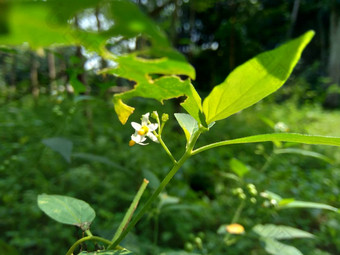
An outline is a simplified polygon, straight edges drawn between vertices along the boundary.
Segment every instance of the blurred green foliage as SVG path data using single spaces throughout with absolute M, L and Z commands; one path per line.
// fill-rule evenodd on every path
M 76 100 L 69 98 L 41 97 L 37 105 L 28 95 L 1 108 L 1 145 L 0 188 L 2 204 L 0 208 L 2 237 L 18 254 L 56 254 L 65 253 L 72 241 L 81 236 L 81 231 L 52 221 L 39 210 L 36 204 L 37 195 L 43 193 L 68 195 L 87 201 L 95 209 L 97 216 L 93 224 L 92 231 L 105 237 L 112 236 L 112 222 L 118 224 L 130 203 L 143 177 L 151 179 L 150 187 L 142 201 L 168 171 L 167 157 L 156 145 L 141 147 L 128 147 L 128 141 L 133 127 L 119 125 L 112 108 L 106 101 L 99 98 Z M 220 225 L 229 223 L 236 207 L 240 201 L 234 190 L 241 187 L 245 192 L 246 201 L 240 222 L 246 228 L 246 234 L 233 239 L 235 243 L 227 249 L 231 254 L 264 254 L 251 228 L 257 224 L 283 224 L 302 229 L 318 237 L 313 240 L 296 240 L 292 243 L 305 254 L 336 254 L 339 250 L 340 244 L 337 237 L 340 233 L 339 214 L 321 210 L 295 209 L 276 210 L 273 205 L 268 205 L 263 197 L 248 192 L 247 183 L 255 184 L 258 193 L 269 190 L 287 198 L 326 203 L 339 208 L 339 148 L 305 145 L 285 145 L 321 153 L 333 160 L 333 164 L 319 159 L 293 154 L 275 154 L 271 143 L 265 144 L 235 145 L 204 152 L 204 157 L 194 157 L 185 164 L 166 191 L 169 196 L 161 196 L 159 202 L 124 242 L 124 246 L 138 254 L 159 253 L 175 249 L 180 250 L 191 247 L 200 255 L 197 236 L 201 239 L 203 250 L 211 252 L 214 246 L 224 251 L 222 237 L 216 233 Z M 227 123 L 218 123 L 202 140 L 216 140 L 240 137 L 251 134 L 269 132 L 273 129 L 260 119 L 263 115 L 275 123 L 283 121 L 291 131 L 338 135 L 337 130 L 324 124 L 340 118 L 337 112 L 329 113 L 307 106 L 297 110 L 294 102 L 288 102 L 283 105 L 276 105 L 263 102 L 251 109 L 230 117 Z M 165 138 L 170 148 L 178 148 L 185 144 L 185 137 L 179 129 L 172 114 L 175 110 L 171 103 L 167 103 L 159 112 L 169 112 L 171 117 L 165 129 Z M 45 146 L 41 141 L 52 137 L 62 137 L 74 143 L 70 164 L 58 153 Z M 244 175 L 244 185 L 230 178 L 234 157 L 242 161 L 251 170 Z M 159 108 L 157 104 L 140 101 L 137 108 L 137 115 Z M 83 117 L 88 106 L 93 112 L 93 125 L 89 125 L 90 120 Z M 158 240 L 156 246 L 152 240 Z

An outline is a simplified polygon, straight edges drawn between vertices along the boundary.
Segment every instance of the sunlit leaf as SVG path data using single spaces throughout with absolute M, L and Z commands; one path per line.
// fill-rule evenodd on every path
M 230 145 L 235 144 L 253 143 L 264 142 L 271 142 L 275 141 L 288 142 L 302 143 L 307 144 L 321 145 L 340 146 L 340 137 L 336 137 L 322 136 L 302 134 L 290 133 L 274 133 L 272 134 L 265 134 L 246 137 L 230 140 L 214 143 L 196 150 L 195 154 L 202 151 L 220 146 Z
M 288 78 L 299 59 L 303 50 L 310 41 L 314 35 L 314 31 L 310 31 L 299 37 L 273 50 L 262 53 L 238 67 L 229 75 L 223 83 L 215 87 L 203 103 L 203 111 L 206 117 L 206 121 L 208 124 L 214 121 L 224 119 L 254 104 L 275 91 L 281 87 Z
M 183 130 L 185 134 L 187 141 L 190 141 L 190 139 L 194 132 L 198 130 L 198 124 L 197 122 L 191 115 L 187 114 L 180 113 L 176 113 L 174 114 L 177 121 Z
M 125 56 L 120 57 L 115 61 L 119 64 L 116 68 L 104 70 L 103 72 L 115 75 L 135 82 L 134 88 L 126 92 L 115 95 L 113 100 L 115 109 L 121 123 L 125 124 L 127 120 L 134 110 L 134 108 L 124 103 L 123 101 L 134 97 L 140 97 L 156 99 L 162 103 L 165 100 L 185 96 L 185 100 L 181 104 L 184 109 L 199 122 L 201 122 L 201 99 L 197 92 L 191 83 L 189 79 L 183 80 L 173 75 L 185 75 L 193 79 L 195 78 L 195 72 L 192 66 L 188 64 L 182 56 L 178 56 L 172 59 L 168 57 L 164 57 L 155 59 L 148 59 L 142 58 L 135 54 L 130 54 Z
M 42 140 L 42 143 L 49 147 L 53 150 L 59 153 L 67 162 L 71 162 L 71 155 L 73 147 L 73 145 L 72 141 L 69 140 L 64 138 L 58 137 L 52 137 L 54 138 L 49 138 Z
M 253 231 L 262 237 L 268 238 L 279 239 L 284 239 L 305 238 L 314 238 L 314 235 L 311 234 L 305 231 L 295 228 L 287 226 L 269 224 L 263 225 L 260 224 L 253 227 Z
M 34 1 L 17 0 L 13 1 L 5 1 L 0 3 L 0 8 L 3 12 L 0 27 L 7 27 L 0 30 L 0 44 L 16 45 L 20 45 L 25 42 L 29 43 L 33 48 L 42 47 L 47 47 L 53 45 L 82 45 L 89 49 L 94 50 L 98 52 L 102 51 L 102 47 L 109 38 L 120 36 L 127 38 L 132 38 L 138 35 L 145 35 L 152 41 L 152 45 L 157 49 L 164 47 L 170 47 L 165 35 L 145 14 L 141 12 L 135 4 L 127 0 L 93 0 L 71 1 L 66 0 L 50 1 Z M 98 6 L 103 16 L 113 24 L 105 31 L 97 31 L 76 26 L 75 19 L 81 20 L 85 13 L 93 15 Z
M 95 212 L 89 204 L 81 200 L 74 198 L 66 196 L 54 195 L 49 195 L 43 194 L 38 196 L 38 200 L 37 200 L 39 208 L 50 217 L 55 220 L 61 223 L 65 224 L 78 226 L 84 230 L 87 230 L 95 217 Z

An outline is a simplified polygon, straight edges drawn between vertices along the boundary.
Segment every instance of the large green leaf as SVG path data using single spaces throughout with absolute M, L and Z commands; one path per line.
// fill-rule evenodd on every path
M 261 238 L 265 245 L 265 249 L 269 254 L 276 255 L 303 255 L 298 249 L 293 246 L 288 245 L 278 241 L 274 239 L 268 238 Z
M 340 137 L 336 137 L 322 136 L 302 134 L 290 133 L 274 133 L 272 134 L 265 134 L 246 137 L 230 140 L 223 141 L 210 144 L 202 147 L 194 151 L 193 154 L 196 154 L 209 149 L 221 146 L 236 144 L 250 143 L 267 142 L 275 142 L 279 141 L 284 142 L 290 142 L 310 144 L 321 145 L 340 146 Z
M 42 194 L 38 196 L 38 200 L 37 200 L 39 208 L 50 217 L 55 220 L 59 222 L 64 224 L 75 225 L 83 229 L 83 230 L 87 230 L 95 217 L 95 212 L 89 204 L 81 200 L 67 196 L 53 195 Z
M 309 31 L 301 36 L 273 50 L 262 53 L 238 67 L 229 75 L 223 83 L 215 87 L 204 101 L 203 106 L 203 111 L 206 117 L 206 122 L 209 123 L 226 118 L 233 114 L 238 112 L 254 104 L 275 91 L 281 87 L 288 78 L 299 59 L 303 50 L 310 41 L 314 35 L 314 31 Z
M 0 27 L 6 27 L 0 31 L 0 44 L 19 45 L 26 41 L 33 47 L 45 47 L 53 45 L 82 45 L 93 50 L 100 51 L 104 49 L 103 45 L 112 37 L 121 36 L 124 38 L 131 38 L 142 34 L 149 38 L 156 49 L 163 47 L 171 47 L 164 34 L 148 17 L 141 12 L 137 6 L 130 1 L 126 0 L 78 0 L 74 1 L 62 0 L 33 1 L 19 0 L 6 0 L 0 3 L 0 7 L 2 16 L 0 20 Z M 90 14 L 94 15 L 95 9 L 98 8 L 102 15 L 113 24 L 105 31 L 98 32 L 93 29 L 83 29 L 75 26 L 74 21 L 76 16 L 79 19 Z
M 135 82 L 136 83 L 133 89 L 126 92 L 115 95 L 113 100 L 115 109 L 120 121 L 125 124 L 129 117 L 133 113 L 134 108 L 125 104 L 123 101 L 135 97 L 153 98 L 161 102 L 164 100 L 185 96 L 186 97 L 185 101 L 181 104 L 185 110 L 199 122 L 200 122 L 201 110 L 201 99 L 197 92 L 194 88 L 189 79 L 183 80 L 173 75 L 185 75 L 193 79 L 195 78 L 195 71 L 192 66 L 188 64 L 182 56 L 177 56 L 173 55 L 154 59 L 148 59 L 140 57 L 138 54 L 131 54 L 119 57 L 116 61 L 119 65 L 115 68 L 103 71 Z
M 264 225 L 260 224 L 253 227 L 253 231 L 262 237 L 268 238 L 279 239 L 285 239 L 304 238 L 314 238 L 314 235 L 302 230 L 287 226 L 268 224 Z

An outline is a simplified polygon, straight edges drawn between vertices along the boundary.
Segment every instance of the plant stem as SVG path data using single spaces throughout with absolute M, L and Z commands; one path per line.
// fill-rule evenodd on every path
M 174 164 L 178 163 L 177 162 L 176 159 L 175 159 L 170 151 L 162 139 L 161 136 L 156 134 L 156 136 L 158 140 L 168 155 Z
M 133 214 L 137 207 L 139 201 L 147 186 L 149 182 L 148 180 L 144 179 L 142 184 L 134 198 L 129 208 L 124 217 L 115 234 L 112 239 L 112 243 L 114 243 L 116 241 L 123 231 L 127 226 L 132 217 Z M 111 243 L 108 247 L 108 249 L 111 248 Z
M 89 229 L 84 232 L 89 236 L 93 236 L 93 235 Z
M 125 237 L 137 223 L 147 211 L 152 204 L 158 197 L 159 195 L 184 163 L 192 154 L 192 151 L 195 144 L 202 131 L 200 128 L 193 136 L 190 142 L 187 147 L 186 151 L 178 162 L 174 163 L 174 165 L 167 175 L 165 177 L 158 187 L 144 205 L 141 209 L 136 215 L 131 222 L 118 238 L 111 244 L 109 245 L 108 249 L 115 249 L 115 248 Z
M 92 240 L 94 241 L 98 241 L 103 243 L 108 244 L 110 245 L 112 242 L 104 238 L 103 238 L 96 236 L 86 236 L 88 237 L 84 237 L 76 241 L 70 248 L 66 254 L 67 255 L 72 255 L 76 247 L 82 243 L 86 241 Z
M 239 219 L 239 218 L 244 206 L 245 206 L 245 202 L 246 201 L 242 200 L 236 211 L 232 220 L 231 223 L 236 223 Z
M 231 224 L 236 223 L 238 221 L 242 211 L 245 205 L 245 201 L 243 200 L 242 200 L 235 212 L 235 213 L 232 219 Z M 230 233 L 227 233 L 224 239 L 224 241 L 228 246 L 228 241 L 231 235 Z

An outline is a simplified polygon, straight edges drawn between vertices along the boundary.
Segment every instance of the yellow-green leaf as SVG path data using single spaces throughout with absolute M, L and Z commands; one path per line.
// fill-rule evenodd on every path
M 301 36 L 273 50 L 262 53 L 238 67 L 230 74 L 222 84 L 216 86 L 203 102 L 203 111 L 206 117 L 206 121 L 208 124 L 214 121 L 224 119 L 254 104 L 275 91 L 281 87 L 288 78 L 300 58 L 302 51 L 310 41 L 314 35 L 314 31 L 309 31 Z

